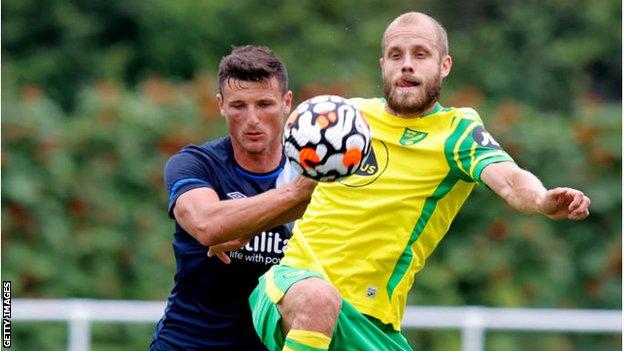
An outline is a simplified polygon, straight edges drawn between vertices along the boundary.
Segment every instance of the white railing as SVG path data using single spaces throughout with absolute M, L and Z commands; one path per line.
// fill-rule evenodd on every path
M 580 310 L 558 309 L 520 309 L 476 307 L 425 307 L 407 306 L 403 323 L 404 328 L 437 329 L 460 329 L 462 333 L 462 351 L 483 351 L 486 330 L 551 331 L 589 333 L 595 332 L 606 333 L 622 333 L 622 310 Z M 74 299 L 62 300 L 14 299 L 12 305 L 12 321 L 62 321 L 69 322 L 68 351 L 85 351 L 90 349 L 90 322 L 145 322 L 154 323 L 162 316 L 165 306 L 164 302 Z

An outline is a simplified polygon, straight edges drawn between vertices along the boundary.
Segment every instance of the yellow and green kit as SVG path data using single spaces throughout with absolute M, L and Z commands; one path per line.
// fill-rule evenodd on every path
M 404 119 L 388 113 L 385 109 L 385 100 L 356 98 L 349 100 L 356 105 L 370 125 L 373 137 L 372 150 L 365 162 L 354 175 L 335 182 L 318 184 L 303 218 L 296 223 L 281 265 L 314 271 L 336 287 L 344 300 L 360 312 L 399 332 L 408 293 L 413 283 L 415 274 L 422 269 L 427 258 L 447 232 L 452 221 L 476 184 L 480 182 L 481 172 L 487 165 L 498 162 L 513 161 L 485 129 L 477 112 L 470 108 L 446 108 L 437 103 L 431 112 L 419 118 Z

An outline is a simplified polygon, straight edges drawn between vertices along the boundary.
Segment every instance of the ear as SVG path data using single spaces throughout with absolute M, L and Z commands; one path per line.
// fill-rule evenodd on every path
M 441 70 L 440 70 L 442 79 L 443 78 L 445 78 L 450 74 L 452 66 L 452 60 L 451 56 L 447 55 L 442 59 L 441 64 Z
M 219 92 L 216 96 L 216 97 L 220 111 L 220 112 L 223 117 L 225 117 L 224 109 L 223 108 L 224 104 L 224 100 L 221 94 Z
M 288 115 L 290 113 L 292 105 L 293 94 L 290 90 L 283 96 L 282 101 L 284 105 L 285 113 L 285 115 Z
M 381 58 L 379 60 L 380 67 L 383 71 L 384 60 L 385 59 Z

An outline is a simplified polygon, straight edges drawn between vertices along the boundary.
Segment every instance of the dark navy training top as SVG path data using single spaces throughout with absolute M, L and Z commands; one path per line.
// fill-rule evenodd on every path
M 291 235 L 291 224 L 276 227 L 256 235 L 243 249 L 229 253 L 232 263 L 227 265 L 215 257 L 206 257 L 208 248 L 201 245 L 176 222 L 173 245 L 177 266 L 177 271 L 174 278 L 175 284 L 168 299 L 164 315 L 156 326 L 151 345 L 151 350 L 265 350 L 253 328 L 248 300 L 261 275 L 281 259 L 286 244 Z M 165 167 L 164 178 L 169 195 L 169 216 L 174 219 L 173 210 L 177 198 L 185 192 L 195 188 L 206 187 L 212 188 L 222 200 L 250 197 L 283 185 L 293 180 L 296 174 L 284 157 L 277 168 L 269 173 L 259 174 L 246 171 L 237 164 L 234 158 L 230 138 L 221 138 L 198 146 L 188 146 L 169 159 Z

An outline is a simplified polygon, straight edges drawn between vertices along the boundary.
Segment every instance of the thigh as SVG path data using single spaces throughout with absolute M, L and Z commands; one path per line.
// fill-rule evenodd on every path
M 297 282 L 311 277 L 322 278 L 320 274 L 307 270 L 278 265 L 273 267 L 259 279 L 259 283 L 249 299 L 252 312 L 254 326 L 263 343 L 272 351 L 283 350 L 285 336 L 281 328 L 282 318 L 277 305 L 289 288 Z M 380 323 L 374 323 L 358 311 L 347 301 L 343 300 L 337 323 L 329 350 L 359 351 L 363 350 L 372 351 L 380 350 L 387 351 L 412 350 L 406 340 L 399 332 L 391 330 L 384 330 Z
M 290 267 L 289 266 L 275 265 L 259 279 L 259 284 L 252 293 L 249 299 L 252 315 L 254 327 L 261 340 L 269 350 L 274 351 L 282 350 L 284 344 L 285 336 L 282 330 L 282 317 L 278 309 L 277 305 L 284 296 L 290 287 L 298 281 L 312 277 L 321 278 L 321 274 L 307 270 Z

